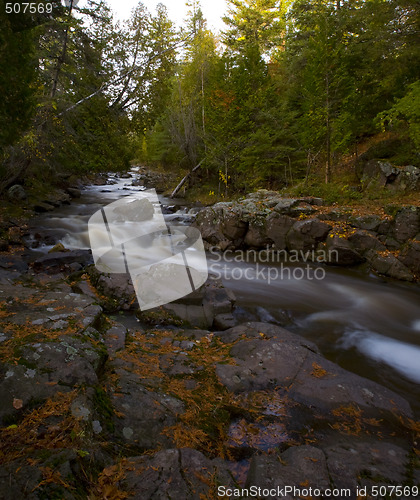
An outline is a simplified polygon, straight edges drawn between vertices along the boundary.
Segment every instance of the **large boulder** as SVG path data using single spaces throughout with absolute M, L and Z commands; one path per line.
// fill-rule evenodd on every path
M 395 239 L 401 242 L 404 242 L 416 236 L 420 231 L 420 207 L 412 206 L 408 206 L 403 208 L 397 213 L 395 217 L 394 234 Z
M 348 236 L 348 240 L 355 250 L 362 255 L 369 250 L 373 249 L 377 251 L 386 251 L 387 249 L 385 245 L 377 238 L 373 232 L 364 230 L 357 230 Z
M 238 204 L 230 203 L 218 203 L 212 207 L 208 207 L 202 210 L 197 214 L 196 219 L 193 225 L 199 229 L 204 240 L 212 245 L 225 249 L 231 242 L 234 247 L 239 246 L 242 242 L 247 230 L 248 223 L 242 220 L 243 210 Z
M 267 231 L 267 235 L 274 243 L 275 248 L 279 250 L 285 250 L 287 245 L 286 241 L 286 237 L 295 222 L 294 219 L 286 215 L 281 215 L 276 212 L 274 212 L 268 216 L 266 226 Z
M 331 232 L 326 239 L 326 245 L 327 263 L 332 265 L 349 266 L 360 264 L 365 260 L 363 256 L 358 253 L 347 239 Z
M 17 184 L 15 184 L 10 187 L 7 192 L 7 195 L 10 201 L 14 202 L 18 202 L 26 199 L 27 195 L 25 190 L 21 185 Z
M 307 220 L 296 221 L 286 237 L 287 245 L 288 250 L 307 251 L 315 249 L 318 243 L 324 241 L 331 229 L 331 225 L 316 219 L 311 219 Z
M 398 257 L 401 262 L 413 273 L 418 277 L 420 277 L 420 234 L 415 240 L 408 243 L 402 251 L 399 257 Z
M 246 234 L 244 242 L 248 247 L 257 248 L 264 248 L 268 245 L 271 245 L 273 241 L 267 234 L 267 220 L 265 217 L 259 216 L 250 221 L 249 224 L 248 230 Z
M 361 180 L 365 185 L 366 187 L 371 188 L 377 187 L 382 188 L 391 184 L 396 180 L 400 172 L 400 170 L 387 161 L 382 161 L 374 159 L 367 162 L 364 166 Z
M 414 281 L 413 273 L 404 265 L 402 261 L 396 258 L 392 253 L 388 252 L 385 253 L 381 252 L 379 253 L 374 250 L 369 250 L 365 255 L 373 271 L 377 272 L 379 274 L 403 281 Z
M 239 339 L 229 352 L 236 364 L 217 364 L 216 373 L 221 383 L 231 391 L 237 393 L 274 389 L 285 390 L 291 399 L 323 414 L 342 405 L 353 404 L 374 414 L 385 411 L 392 415 L 396 406 L 403 415 L 410 416 L 412 412 L 408 402 L 396 394 L 374 382 L 347 371 L 320 355 L 315 345 L 309 341 L 280 327 L 259 323 L 246 323 L 220 334 L 222 338 L 229 342 Z

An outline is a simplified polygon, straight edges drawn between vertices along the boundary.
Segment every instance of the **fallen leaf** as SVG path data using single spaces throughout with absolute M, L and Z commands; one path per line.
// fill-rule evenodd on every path
M 16 409 L 21 409 L 23 406 L 23 401 L 20 399 L 18 399 L 14 398 L 13 403 L 13 407 Z

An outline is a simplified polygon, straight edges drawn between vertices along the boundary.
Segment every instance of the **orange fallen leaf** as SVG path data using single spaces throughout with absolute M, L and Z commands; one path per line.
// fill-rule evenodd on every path
M 23 406 L 23 401 L 20 399 L 18 399 L 14 398 L 13 403 L 13 407 L 16 409 L 21 409 Z

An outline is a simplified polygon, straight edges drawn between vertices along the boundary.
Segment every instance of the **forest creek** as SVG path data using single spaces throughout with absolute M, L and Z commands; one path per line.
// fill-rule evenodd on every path
M 105 500 L 326 499 L 379 500 L 420 498 L 420 49 L 418 0 L 184 0 L 170 0 L 166 6 L 153 0 L 43 0 L 0 3 L 0 500 Z
M 296 486 L 301 490 L 284 498 L 298 498 L 310 491 L 333 489 L 344 499 L 348 489 L 355 500 L 357 488 L 399 484 L 407 487 L 407 498 L 414 498 L 419 478 L 417 451 L 420 372 L 418 368 L 420 311 L 417 284 L 373 275 L 360 259 L 331 266 L 320 264 L 326 272 L 323 280 L 294 279 L 293 275 L 268 282 L 255 276 L 232 280 L 233 268 L 255 268 L 255 261 L 233 260 L 216 214 L 231 204 L 224 203 L 209 207 L 186 207 L 184 201 L 159 195 L 166 222 L 198 225 L 207 240 L 210 278 L 200 291 L 163 307 L 140 313 L 128 275 L 102 274 L 93 265 L 86 220 L 103 205 L 143 190 L 142 177 L 159 188 L 160 177 L 137 167 L 125 175 L 97 176 L 95 185 L 73 186 L 35 204 L 36 214 L 23 226 L 9 219 L 7 250 L 1 254 L 1 419 L 1 498 L 141 498 L 217 498 L 219 485 L 227 488 Z M 264 202 L 282 206 L 297 225 L 311 220 L 315 208 L 325 215 L 320 199 L 293 202 L 272 192 L 260 191 L 238 202 L 243 205 L 256 202 L 262 212 Z M 248 228 L 250 248 L 265 247 L 266 235 L 257 244 L 254 224 L 258 217 L 253 206 Z M 357 224 L 379 223 L 373 215 L 365 215 L 346 231 L 351 235 Z M 330 231 L 344 231 L 343 217 L 337 226 L 327 217 Z M 225 268 L 217 257 L 216 244 L 225 249 Z M 395 226 L 410 232 L 411 218 L 405 219 Z M 213 212 L 211 227 L 204 222 L 209 209 Z M 302 263 L 285 263 L 292 270 L 305 267 Z M 334 220 L 341 209 L 328 206 Z M 225 233 L 232 236 L 232 226 L 223 225 Z M 373 231 L 356 230 L 373 238 Z M 318 237 L 320 231 L 302 233 Z M 201 310 L 212 311 L 203 317 Z

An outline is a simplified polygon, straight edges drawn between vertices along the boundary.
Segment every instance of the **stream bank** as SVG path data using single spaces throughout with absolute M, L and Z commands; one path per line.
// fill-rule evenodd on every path
M 408 487 L 406 498 L 416 497 L 414 487 L 419 481 L 417 446 L 418 430 L 409 403 L 395 392 L 346 370 L 322 356 L 316 343 L 268 322 L 248 321 L 223 331 L 213 325 L 200 329 L 171 316 L 167 309 L 134 315 L 133 292 L 126 279 L 100 274 L 93 268 L 89 250 L 81 248 L 65 252 L 45 253 L 57 241 L 47 240 L 57 234 L 60 212 L 54 212 L 56 219 L 48 216 L 49 231 L 41 231 L 41 238 L 27 240 L 39 244 L 37 255 L 16 246 L 13 253 L 4 254 L 1 269 L 0 391 L 2 400 L 1 493 L 5 498 L 126 498 L 217 498 L 217 485 L 234 487 L 256 485 L 265 489 L 285 485 L 303 488 L 349 488 L 354 499 L 357 486 L 402 484 Z M 131 188 L 119 183 L 85 190 L 92 203 L 88 206 L 84 197 L 77 217 L 67 212 L 66 227 L 79 227 L 79 244 L 84 238 L 80 215 L 86 220 L 99 203 L 98 190 L 106 203 L 122 194 L 111 187 L 128 194 Z M 232 307 L 233 296 L 219 285 L 205 296 L 219 314 Z M 184 299 L 198 306 L 204 297 Z M 75 244 L 74 232 L 65 242 Z M 184 220 L 193 217 L 184 211 Z M 181 217 L 175 212 L 168 217 Z

